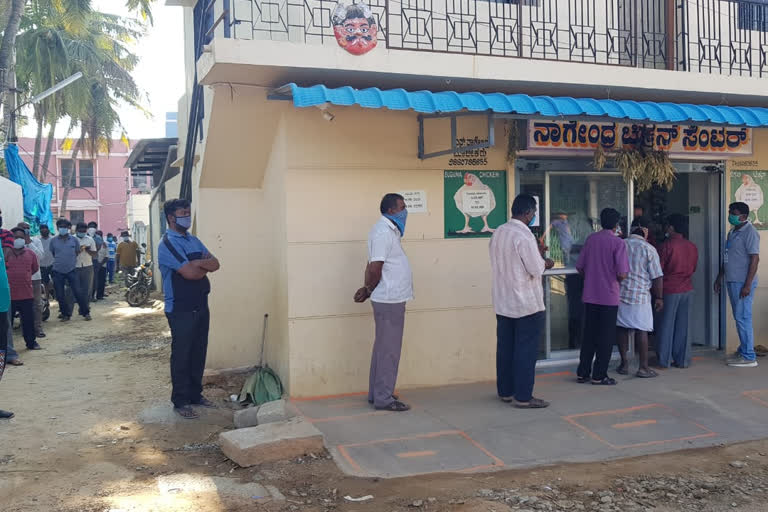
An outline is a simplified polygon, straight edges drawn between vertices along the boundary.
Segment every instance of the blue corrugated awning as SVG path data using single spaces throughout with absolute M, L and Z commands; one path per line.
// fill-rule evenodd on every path
M 292 83 L 275 90 L 278 97 L 290 96 L 297 107 L 307 107 L 328 104 L 343 106 L 360 106 L 366 108 L 386 108 L 392 110 L 412 110 L 424 114 L 455 113 L 465 111 L 481 113 L 488 112 L 536 117 L 557 118 L 589 117 L 661 123 L 678 123 L 685 122 L 718 124 L 734 126 L 759 127 L 768 126 L 768 108 L 754 107 L 700 105 L 642 101 L 540 96 L 516 94 L 442 91 L 441 92 L 423 91 L 410 92 L 403 89 L 382 90 L 378 88 L 357 89 L 350 87 L 328 88 L 322 85 L 302 87 Z

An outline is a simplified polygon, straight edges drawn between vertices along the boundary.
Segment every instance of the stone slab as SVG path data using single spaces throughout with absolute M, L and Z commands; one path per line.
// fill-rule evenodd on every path
M 285 497 L 274 486 L 265 486 L 251 482 L 242 482 L 236 479 L 223 477 L 215 477 L 199 474 L 173 474 L 161 476 L 157 479 L 158 489 L 161 495 L 190 493 L 191 494 L 214 493 L 220 496 L 243 498 L 250 500 L 263 500 L 284 501 Z
M 281 399 L 274 401 L 265 403 L 259 406 L 257 413 L 257 424 L 260 425 L 288 420 L 291 415 L 287 412 L 285 400 Z
M 222 452 L 233 461 L 243 467 L 249 467 L 257 464 L 288 459 L 312 452 L 321 452 L 324 448 L 323 434 L 310 423 L 301 418 L 294 418 L 287 421 L 234 430 L 220 434 L 220 444 Z
M 259 425 L 258 417 L 259 406 L 252 406 L 235 412 L 233 418 L 235 428 L 240 429 Z

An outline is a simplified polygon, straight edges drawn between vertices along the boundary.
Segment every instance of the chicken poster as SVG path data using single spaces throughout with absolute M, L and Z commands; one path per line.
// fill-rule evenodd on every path
M 507 184 L 505 171 L 468 171 L 446 170 L 444 174 L 444 210 L 445 238 L 459 238 L 490 237 L 496 228 L 507 221 Z
M 765 205 L 764 196 L 764 192 L 768 191 L 768 171 L 761 171 L 731 171 L 731 190 L 732 202 L 736 201 L 745 203 L 749 206 L 750 212 L 749 219 L 758 230 L 768 230 L 768 206 Z

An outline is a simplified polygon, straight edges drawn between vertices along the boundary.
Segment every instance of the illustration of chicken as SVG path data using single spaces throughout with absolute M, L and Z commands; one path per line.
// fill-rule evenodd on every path
M 464 185 L 455 193 L 454 198 L 455 204 L 458 209 L 465 216 L 465 228 L 456 232 L 462 234 L 467 234 L 475 232 L 470 225 L 470 218 L 482 217 L 483 222 L 482 233 L 493 233 L 495 230 L 489 227 L 487 217 L 496 208 L 496 202 L 494 194 L 490 187 L 482 183 L 479 177 L 471 173 L 465 173 L 464 178 Z
M 755 218 L 753 222 L 754 225 L 763 225 L 758 216 L 759 210 L 764 202 L 764 196 L 762 188 L 756 183 L 751 175 L 744 173 L 742 176 L 742 184 L 735 193 L 736 200 L 746 203 L 749 207 L 750 211 L 754 214 Z

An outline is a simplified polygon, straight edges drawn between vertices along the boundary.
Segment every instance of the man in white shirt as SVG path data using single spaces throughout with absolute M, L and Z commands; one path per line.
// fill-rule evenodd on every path
M 404 199 L 401 195 L 391 193 L 384 196 L 380 205 L 381 218 L 370 231 L 368 239 L 368 262 L 365 273 L 365 285 L 357 291 L 354 298 L 355 302 L 361 303 L 370 298 L 372 303 L 375 323 L 375 338 L 370 369 L 368 401 L 378 410 L 401 412 L 411 409 L 408 405 L 399 401 L 394 394 L 401 352 L 405 318 L 406 302 L 413 298 L 412 274 L 408 259 L 402 248 L 401 239 L 404 234 L 407 212 Z
M 44 338 L 46 336 L 42 328 L 42 294 L 41 290 L 42 278 L 42 273 L 40 269 L 32 275 L 34 317 L 34 321 L 37 338 Z M 24 229 L 26 248 L 31 250 L 36 256 L 39 264 L 42 260 L 45 252 L 42 242 L 37 238 L 30 238 L 31 229 L 29 224 L 25 222 L 19 222 L 18 227 Z
M 501 400 L 512 404 L 518 408 L 545 408 L 550 404 L 533 396 L 538 343 L 545 320 L 542 277 L 544 271 L 554 265 L 553 261 L 544 257 L 545 247 L 539 245 L 529 227 L 535 220 L 537 208 L 535 197 L 527 194 L 519 194 L 512 204 L 512 219 L 495 230 L 490 243 L 490 255 L 493 282 L 492 289 L 494 307 L 497 318 L 497 391 Z

